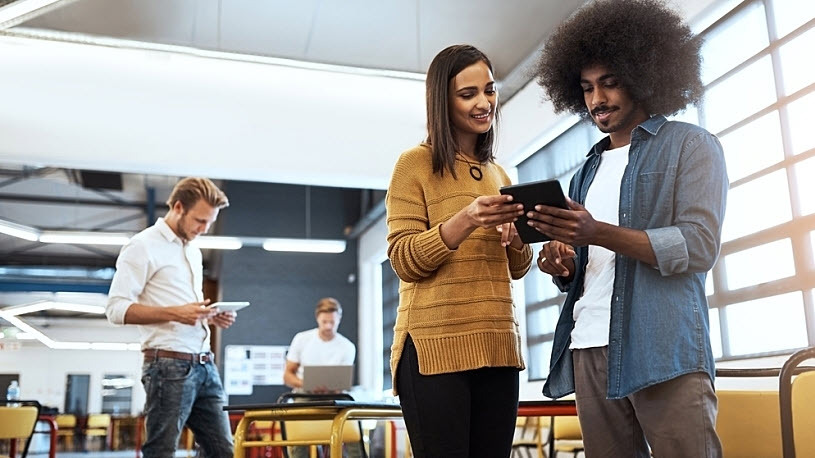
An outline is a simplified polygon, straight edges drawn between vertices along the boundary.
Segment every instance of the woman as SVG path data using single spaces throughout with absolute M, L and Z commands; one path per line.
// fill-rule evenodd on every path
M 513 204 L 510 197 L 497 194 L 500 187 L 511 183 L 503 169 L 494 163 L 493 147 L 498 101 L 490 60 L 473 46 L 457 45 L 446 48 L 435 57 L 428 70 L 426 88 L 428 131 L 426 142 L 402 154 L 395 167 L 386 200 L 388 230 L 388 254 L 395 271 L 402 281 L 391 361 L 395 391 L 399 396 L 415 457 L 507 457 L 510 453 L 518 402 L 518 371 L 523 369 L 519 333 L 511 297 L 510 278 L 517 279 L 527 273 L 533 255 L 516 234 L 512 222 L 524 212 L 521 204 Z

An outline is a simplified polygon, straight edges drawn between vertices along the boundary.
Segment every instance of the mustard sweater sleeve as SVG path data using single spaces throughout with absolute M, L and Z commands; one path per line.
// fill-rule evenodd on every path
M 524 244 L 522 249 L 518 250 L 510 245 L 506 249 L 509 262 L 510 275 L 513 280 L 516 280 L 524 276 L 530 268 L 533 256 L 532 248 L 528 244 Z
M 404 153 L 396 164 L 386 198 L 388 255 L 394 270 L 401 280 L 413 283 L 432 275 L 439 266 L 452 255 L 453 251 L 446 246 L 441 237 L 440 224 L 430 227 L 423 185 L 423 178 L 427 179 L 428 172 L 432 172 L 429 157 L 418 148 Z

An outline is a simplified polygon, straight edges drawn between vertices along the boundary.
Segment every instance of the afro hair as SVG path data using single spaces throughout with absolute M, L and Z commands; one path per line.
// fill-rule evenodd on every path
M 536 81 L 545 89 L 547 98 L 553 103 L 556 112 L 570 111 L 586 119 L 589 115 L 580 83 L 581 70 L 593 65 L 603 65 L 615 73 L 634 101 L 651 114 L 671 115 L 682 110 L 690 103 L 696 104 L 701 100 L 703 89 L 700 76 L 701 58 L 700 53 L 701 39 L 694 35 L 678 14 L 672 10 L 662 0 L 596 0 L 580 9 L 556 29 L 546 43 L 535 68 Z

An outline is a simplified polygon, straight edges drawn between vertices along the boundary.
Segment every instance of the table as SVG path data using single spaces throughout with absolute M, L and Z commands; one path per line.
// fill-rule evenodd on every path
M 245 458 L 245 448 L 252 447 L 275 446 L 319 445 L 330 445 L 330 458 L 342 458 L 342 435 L 346 421 L 369 419 L 393 419 L 402 417 L 400 405 L 384 403 L 370 403 L 341 400 L 326 400 L 279 404 L 280 403 L 225 406 L 224 410 L 231 412 L 243 411 L 243 416 L 239 422 L 235 432 L 235 458 Z M 289 440 L 247 441 L 246 436 L 251 422 L 260 420 L 283 421 L 298 421 L 331 420 L 332 424 L 330 438 L 323 440 Z
M 534 401 L 519 401 L 518 416 L 548 416 L 552 417 L 559 416 L 577 416 L 577 410 L 575 400 L 536 400 Z M 554 419 L 551 420 L 549 431 L 549 457 L 554 457 L 554 441 L 553 437 Z

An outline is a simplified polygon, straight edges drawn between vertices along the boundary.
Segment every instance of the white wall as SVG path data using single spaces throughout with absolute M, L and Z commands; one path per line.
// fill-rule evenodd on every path
M 42 405 L 57 407 L 62 411 L 64 407 L 67 374 L 90 374 L 90 383 L 88 412 L 93 413 L 100 413 L 102 404 L 102 381 L 105 374 L 121 374 L 131 376 L 136 382 L 134 386 L 131 413 L 136 414 L 141 412 L 145 401 L 145 394 L 140 382 L 142 354 L 136 351 L 105 351 L 53 350 L 39 344 L 30 344 L 18 350 L 0 351 L 0 372 L 20 374 L 21 399 L 37 399 Z
M 90 383 L 88 412 L 93 413 L 100 412 L 102 404 L 102 381 L 105 374 L 120 374 L 130 376 L 135 382 L 130 413 L 140 413 L 143 408 L 145 396 L 141 381 L 142 354 L 138 351 L 74 350 L 53 350 L 36 341 L 25 341 L 21 349 L 0 351 L 0 373 L 20 373 L 21 399 L 37 399 L 42 405 L 64 408 L 66 378 L 68 374 L 90 374 Z M 60 341 L 119 342 L 139 342 L 138 330 L 132 326 L 115 326 L 102 319 L 96 320 L 68 319 L 49 319 L 46 324 L 40 319 L 28 319 L 27 321 L 53 339 Z

